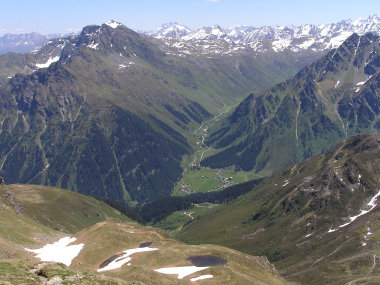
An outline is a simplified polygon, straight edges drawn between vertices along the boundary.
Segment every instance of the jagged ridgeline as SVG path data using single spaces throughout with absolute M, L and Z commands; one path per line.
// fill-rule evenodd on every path
M 216 148 L 225 148 L 224 150 L 203 160 L 201 164 L 205 166 L 216 167 L 224 167 L 234 165 L 238 169 L 249 170 L 253 169 L 259 172 L 268 173 L 329 149 L 333 145 L 342 139 L 361 133 L 377 133 L 380 129 L 380 75 L 379 36 L 370 33 L 363 36 L 354 34 L 350 37 L 338 48 L 333 50 L 314 63 L 302 69 L 294 77 L 259 94 L 252 94 L 242 102 L 230 116 L 210 135 L 209 142 Z
M 179 178 L 182 172 L 180 164 L 182 157 L 192 151 L 187 140 L 200 123 L 225 104 L 230 104 L 246 95 L 249 90 L 267 87 L 293 73 L 300 63 L 288 60 L 283 54 L 264 55 L 258 58 L 246 52 L 214 58 L 198 55 L 173 54 L 172 49 L 159 41 L 137 33 L 116 22 L 110 22 L 101 26 L 86 26 L 79 35 L 49 41 L 38 51 L 28 54 L 8 54 L 1 56 L 0 67 L 2 71 L 0 97 L 0 173 L 8 183 L 31 183 L 58 186 L 110 200 L 125 201 L 147 201 L 169 196 L 174 184 Z

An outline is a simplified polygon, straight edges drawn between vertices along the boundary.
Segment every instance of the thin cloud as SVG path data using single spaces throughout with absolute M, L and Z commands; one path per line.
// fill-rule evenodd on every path
M 14 33 L 20 33 L 24 32 L 24 28 L 17 28 L 12 31 Z
M 219 2 L 221 0 L 204 0 L 207 2 Z
M 5 28 L 0 28 L 0 36 L 6 33 L 7 31 L 7 29 Z
M 80 29 L 76 28 L 72 28 L 70 27 L 66 29 L 67 32 L 72 33 L 76 33 L 80 31 Z

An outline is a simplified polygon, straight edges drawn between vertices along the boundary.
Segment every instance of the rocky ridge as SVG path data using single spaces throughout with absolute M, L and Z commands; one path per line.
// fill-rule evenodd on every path
M 298 26 L 265 26 L 261 27 L 245 26 L 236 26 L 228 28 L 223 28 L 218 25 L 211 27 L 202 27 L 196 30 L 192 30 L 184 26 L 177 23 L 172 23 L 166 24 L 154 31 L 145 32 L 151 36 L 163 40 L 167 45 L 176 47 L 181 54 L 192 54 L 196 53 L 214 55 L 233 54 L 243 50 L 251 50 L 257 53 L 265 53 L 271 51 L 278 52 L 287 51 L 295 53 L 308 51 L 317 52 L 323 52 L 338 47 L 347 38 L 353 33 L 361 35 L 369 32 L 380 33 L 380 19 L 376 14 L 365 19 L 349 20 L 344 20 L 337 23 L 329 24 L 313 25 L 309 24 Z

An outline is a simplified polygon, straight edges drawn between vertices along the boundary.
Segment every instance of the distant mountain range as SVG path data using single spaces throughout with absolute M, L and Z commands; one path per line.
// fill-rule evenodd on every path
M 38 33 L 34 32 L 33 33 L 17 34 L 6 34 L 0 37 L 0 54 L 4 54 L 9 52 L 22 53 L 29 52 L 38 48 L 39 48 L 48 41 L 55 38 L 60 38 L 66 36 L 62 34 L 56 34 L 42 35 Z
M 153 31 L 144 31 L 140 32 L 155 38 L 163 40 L 167 45 L 176 47 L 182 53 L 187 54 L 192 53 L 215 54 L 230 54 L 245 49 L 251 49 L 256 52 L 266 52 L 271 49 L 277 52 L 288 50 L 294 52 L 299 52 L 310 50 L 315 52 L 329 50 L 337 47 L 348 37 L 353 33 L 361 35 L 370 32 L 380 33 L 380 19 L 376 14 L 367 18 L 361 18 L 353 21 L 352 19 L 343 20 L 337 23 L 316 25 L 308 24 L 297 26 L 269 26 L 257 27 L 245 25 L 223 28 L 218 25 L 211 27 L 202 27 L 196 30 L 191 29 L 178 23 L 169 23 L 165 24 Z M 29 52 L 40 47 L 50 39 L 66 37 L 62 34 L 56 34 L 42 35 L 38 33 L 28 33 L 26 34 L 7 34 L 0 37 L 0 54 L 11 52 Z
M 332 24 L 289 26 L 266 26 L 262 27 L 244 26 L 236 26 L 229 28 L 223 28 L 218 25 L 211 27 L 203 27 L 196 30 L 192 30 L 186 27 L 176 23 L 172 23 L 166 24 L 154 31 L 147 32 L 148 35 L 162 40 L 168 45 L 177 47 L 180 53 L 225 54 L 230 54 L 235 53 L 243 49 L 251 49 L 255 52 L 260 53 L 267 52 L 271 50 L 278 52 L 286 50 L 293 52 L 300 52 L 310 50 L 315 52 L 322 51 L 326 51 L 337 47 L 354 32 L 360 35 L 370 32 L 380 33 L 380 20 L 378 16 L 374 15 L 366 19 L 350 20 L 344 20 L 340 22 Z

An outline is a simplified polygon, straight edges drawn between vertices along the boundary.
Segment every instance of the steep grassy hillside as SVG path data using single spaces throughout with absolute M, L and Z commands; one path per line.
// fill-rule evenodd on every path
M 279 268 L 281 275 L 291 280 L 298 281 L 304 284 L 345 284 L 350 281 L 354 284 L 377 284 L 380 280 L 378 269 L 380 232 L 378 198 L 380 194 L 379 174 L 380 160 L 380 140 L 378 136 L 361 135 L 345 140 L 324 155 L 319 155 L 278 172 L 267 178 L 250 192 L 230 204 L 212 208 L 200 218 L 195 219 L 176 235 L 179 239 L 193 243 L 214 243 L 233 248 L 253 255 L 265 255 Z

